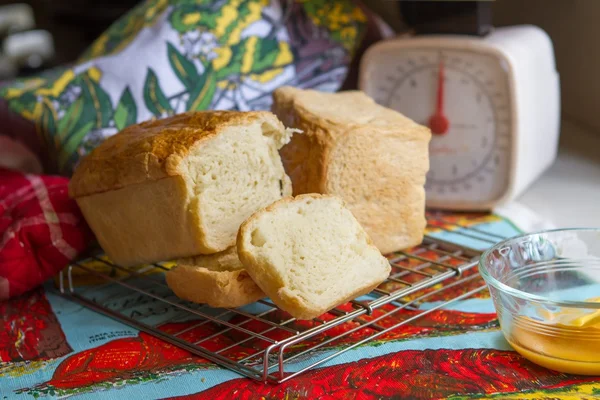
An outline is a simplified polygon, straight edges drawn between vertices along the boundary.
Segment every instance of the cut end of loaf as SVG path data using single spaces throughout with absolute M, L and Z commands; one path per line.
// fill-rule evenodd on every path
M 373 245 L 363 229 L 340 199 L 335 197 L 311 194 L 282 199 L 254 215 L 243 224 L 238 235 L 238 253 L 249 274 L 267 295 L 281 308 L 300 319 L 312 319 L 336 306 L 368 292 L 386 279 L 390 271 L 390 264 Z
M 223 250 L 235 244 L 235 238 L 240 224 L 254 212 L 291 193 L 291 183 L 284 170 L 277 150 L 290 140 L 291 133 L 270 113 L 265 117 L 245 126 L 234 126 L 222 130 L 221 134 L 192 150 L 182 163 L 183 175 L 188 183 L 189 199 L 189 208 L 199 228 L 202 245 L 201 253 L 205 254 Z

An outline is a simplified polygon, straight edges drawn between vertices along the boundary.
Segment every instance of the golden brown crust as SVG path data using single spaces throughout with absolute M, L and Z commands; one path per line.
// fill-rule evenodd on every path
M 240 307 L 254 302 L 266 296 L 250 277 L 246 270 L 228 271 L 212 271 L 201 267 L 177 266 L 166 274 L 167 284 L 179 298 L 196 303 L 207 304 L 212 307 L 222 308 L 231 308 Z
M 82 160 L 76 169 L 69 186 L 70 197 L 78 197 L 118 189 L 128 185 L 182 174 L 178 167 L 181 161 L 190 151 L 194 147 L 216 135 L 225 128 L 233 125 L 248 124 L 265 117 L 276 120 L 271 112 L 203 111 L 201 112 L 188 112 L 160 120 L 150 121 L 131 126 L 107 139 Z
M 102 248 L 113 261 L 122 266 L 128 266 L 161 261 L 199 254 L 213 253 L 222 249 L 216 249 L 206 241 L 206 236 L 196 214 L 190 211 L 188 204 L 184 199 L 188 190 L 183 178 L 178 175 L 167 178 L 124 187 L 119 189 L 77 198 L 76 200 L 86 220 L 92 229 Z
M 371 98 L 362 91 L 346 91 L 334 93 L 322 92 L 314 90 L 304 90 L 287 86 L 276 89 L 273 94 L 274 102 L 272 108 L 273 112 L 289 127 L 295 127 L 299 124 L 307 123 L 322 129 L 322 140 L 329 138 L 334 140 L 340 135 L 345 134 L 348 128 L 369 128 L 379 131 L 401 132 L 408 139 L 421 140 L 431 136 L 429 128 L 421 125 L 395 111 L 379 105 Z M 311 130 L 305 132 L 310 135 Z
M 240 307 L 254 302 L 266 296 L 250 277 L 237 257 L 237 251 L 235 245 L 225 251 L 211 255 L 187 258 L 178 260 L 175 268 L 166 273 L 166 279 L 167 283 L 177 296 L 183 299 L 197 303 L 207 304 L 212 307 L 222 307 L 229 308 Z
M 290 313 L 291 315 L 300 320 L 311 320 L 320 316 L 331 310 L 337 306 L 348 302 L 369 293 L 378 286 L 382 282 L 378 282 L 360 288 L 353 292 L 343 299 L 327 305 L 324 305 L 318 308 L 313 308 L 309 306 L 300 298 L 290 293 L 290 291 L 282 290 L 278 292 L 278 297 L 271 297 L 271 300 L 280 308 Z

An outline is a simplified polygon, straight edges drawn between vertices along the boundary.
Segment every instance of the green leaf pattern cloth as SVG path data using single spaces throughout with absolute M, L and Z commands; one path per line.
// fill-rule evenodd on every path
M 34 123 L 47 170 L 69 175 L 79 159 L 107 137 L 134 123 L 192 110 L 221 109 L 249 110 L 268 109 L 271 104 L 271 92 L 279 86 L 288 85 L 330 91 L 338 91 L 345 78 L 352 53 L 357 49 L 366 26 L 367 18 L 361 9 L 350 0 L 307 0 L 301 1 L 267 0 L 146 0 L 122 17 L 97 39 L 74 66 L 55 69 L 36 76 L 11 82 L 0 87 L 0 95 L 11 111 Z

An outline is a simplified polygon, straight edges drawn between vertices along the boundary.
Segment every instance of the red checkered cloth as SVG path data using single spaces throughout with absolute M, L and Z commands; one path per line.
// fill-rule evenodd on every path
M 93 240 L 93 236 L 84 219 L 75 201 L 68 197 L 68 179 L 63 177 L 34 175 L 28 175 L 6 169 L 0 168 L 0 300 L 19 295 L 41 284 L 58 272 L 84 251 Z

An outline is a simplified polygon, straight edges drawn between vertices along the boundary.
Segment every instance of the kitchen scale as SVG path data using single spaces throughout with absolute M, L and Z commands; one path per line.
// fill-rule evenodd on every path
M 492 28 L 489 22 L 489 2 L 456 2 L 433 2 L 403 2 L 405 15 L 411 17 L 416 34 L 380 42 L 368 49 L 361 61 L 359 87 L 382 105 L 398 111 L 419 123 L 430 127 L 432 134 L 430 145 L 430 167 L 425 188 L 428 207 L 457 210 L 489 210 L 518 196 L 555 160 L 557 150 L 560 124 L 560 88 L 551 39 L 542 29 L 534 26 L 519 26 Z M 446 19 L 436 19 L 433 11 L 440 8 Z M 448 15 L 458 15 L 454 25 Z M 468 11 L 465 18 L 464 7 L 471 7 Z

